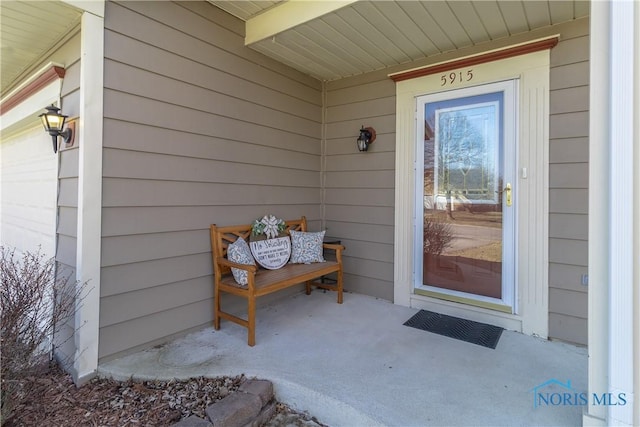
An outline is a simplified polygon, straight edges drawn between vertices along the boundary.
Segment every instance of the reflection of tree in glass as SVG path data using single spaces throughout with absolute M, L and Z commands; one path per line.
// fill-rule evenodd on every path
M 434 142 L 434 133 L 433 129 L 434 115 L 432 114 L 429 120 L 425 120 L 424 154 L 424 194 L 434 196 L 434 161 L 435 157 Z
M 469 184 L 473 184 L 472 188 L 483 189 L 484 183 L 477 180 L 483 176 L 485 153 L 484 133 L 473 124 L 466 114 L 459 112 L 448 112 L 440 115 L 438 130 L 438 172 L 439 190 L 450 196 L 452 191 L 461 190 L 463 194 L 468 194 Z M 472 174 L 472 181 L 467 180 L 471 171 L 478 172 Z
M 425 215 L 424 217 L 423 230 L 423 237 L 424 253 L 439 255 L 446 249 L 451 246 L 454 238 L 452 227 L 448 222 L 435 216 Z

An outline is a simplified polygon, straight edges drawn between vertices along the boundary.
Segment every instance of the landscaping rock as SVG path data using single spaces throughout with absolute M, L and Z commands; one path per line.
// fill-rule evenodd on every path
M 249 423 L 260 414 L 263 405 L 259 396 L 247 393 L 237 392 L 231 394 L 219 401 L 207 407 L 206 412 L 208 417 L 215 427 L 241 427 Z
M 238 390 L 239 392 L 243 392 L 259 396 L 263 405 L 265 405 L 269 402 L 274 398 L 274 393 L 273 386 L 271 382 L 267 380 L 261 380 L 253 379 L 244 382 L 240 386 Z
M 276 412 L 276 404 L 274 400 L 265 405 L 262 409 L 259 415 L 244 427 L 261 427 L 266 425 L 274 416 Z
M 212 423 L 196 416 L 191 416 L 184 419 L 172 425 L 172 427 L 212 427 L 213 425 Z
M 170 427 L 294 427 L 326 427 L 307 414 L 295 412 L 275 400 L 273 384 L 267 380 L 252 379 L 244 382 L 233 392 L 222 399 L 208 406 L 205 411 L 207 419 L 193 415 L 174 424 Z M 218 393 L 219 397 L 223 393 Z

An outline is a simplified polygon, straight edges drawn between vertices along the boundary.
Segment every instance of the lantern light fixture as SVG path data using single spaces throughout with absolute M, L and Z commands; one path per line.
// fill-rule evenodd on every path
M 69 117 L 60 113 L 60 108 L 53 105 L 45 107 L 47 111 L 39 116 L 41 119 L 46 132 L 47 132 L 52 136 L 54 153 L 57 153 L 58 145 L 58 136 L 62 136 L 65 144 L 68 144 L 71 140 L 73 136 L 73 132 L 71 128 L 64 129 L 65 121 Z
M 357 140 L 357 145 L 359 152 L 363 152 L 368 150 L 368 146 L 375 141 L 376 137 L 376 131 L 371 127 L 366 127 L 362 126 L 360 130 L 359 136 Z

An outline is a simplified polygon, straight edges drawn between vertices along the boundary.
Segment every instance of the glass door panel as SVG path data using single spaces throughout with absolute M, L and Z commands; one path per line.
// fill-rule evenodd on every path
M 511 124 L 505 125 L 505 91 L 501 90 L 464 96 L 463 90 L 450 92 L 448 97 L 442 95 L 426 97 L 420 103 L 424 116 L 420 127 L 422 159 L 420 184 L 422 229 L 419 264 L 423 267 L 417 274 L 422 280 L 416 286 L 430 289 L 505 302 L 512 299 L 513 290 L 504 288 L 513 285 L 512 268 L 503 268 L 505 249 L 513 256 L 512 173 L 504 172 L 515 168 L 512 161 L 505 165 L 505 152 L 512 154 L 514 149 L 505 150 L 505 145 L 515 143 L 504 136 L 511 136 Z

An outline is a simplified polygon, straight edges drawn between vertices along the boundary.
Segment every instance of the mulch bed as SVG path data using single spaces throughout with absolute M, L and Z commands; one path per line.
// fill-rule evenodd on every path
M 11 417 L 2 425 L 7 427 L 30 426 L 155 426 L 169 426 L 183 418 L 192 415 L 205 418 L 205 408 L 236 390 L 246 378 L 245 376 L 209 378 L 200 377 L 182 381 L 119 381 L 102 378 L 96 378 L 80 388 L 76 387 L 70 376 L 57 367 L 52 367 L 50 371 L 40 376 L 27 378 L 19 384 L 24 398 L 14 409 Z M 292 416 L 322 425 L 307 414 L 300 413 L 281 403 L 277 403 L 276 419 L 282 419 L 284 413 L 290 420 Z

